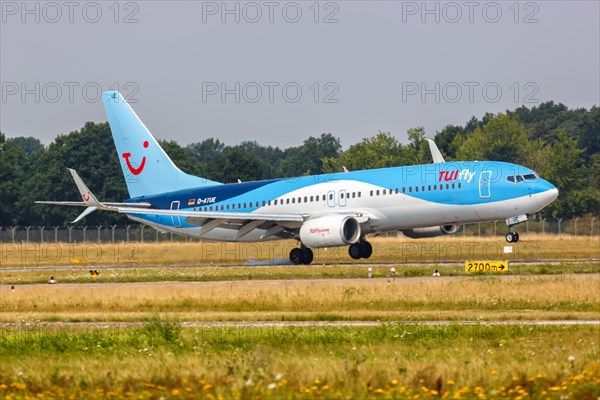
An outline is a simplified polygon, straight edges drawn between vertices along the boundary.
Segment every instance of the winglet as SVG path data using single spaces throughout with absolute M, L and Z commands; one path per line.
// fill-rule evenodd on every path
M 428 138 L 425 138 L 428 142 L 433 161 L 433 163 L 445 163 L 445 161 L 442 155 L 437 146 L 433 140 Z
M 80 177 L 77 172 L 73 169 L 68 168 L 68 169 L 72 176 L 77 186 L 81 196 L 86 205 L 90 207 L 96 207 L 101 205 L 101 204 Z

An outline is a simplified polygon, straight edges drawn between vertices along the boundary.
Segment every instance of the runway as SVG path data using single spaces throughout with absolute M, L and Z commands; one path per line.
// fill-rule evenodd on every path
M 188 287 L 202 289 L 202 288 L 224 286 L 228 287 L 259 286 L 278 286 L 311 285 L 339 283 L 378 283 L 440 281 L 449 281 L 471 279 L 525 280 L 560 279 L 567 277 L 574 279 L 600 279 L 600 273 L 587 273 L 585 274 L 558 274 L 536 275 L 467 275 L 435 277 L 431 276 L 405 277 L 351 278 L 318 278 L 296 279 L 261 279 L 193 281 L 165 281 L 143 282 L 104 282 L 68 283 L 59 283 L 52 285 L 45 283 L 24 284 L 16 285 L 14 291 L 22 287 L 31 288 L 42 287 L 46 288 L 51 287 L 58 291 L 65 289 L 86 289 L 111 287 L 116 288 L 168 287 L 174 289 Z M 0 293 L 6 293 L 11 291 L 11 285 L 0 284 Z
M 266 267 L 289 267 L 293 266 L 288 260 L 280 259 L 276 259 L 269 262 L 249 260 L 245 263 L 225 264 L 174 265 L 154 265 L 146 266 L 124 265 L 120 266 L 110 265 L 97 265 L 93 266 L 69 265 L 43 266 L 5 267 L 0 267 L 0 272 L 40 271 L 81 270 L 95 269 L 104 270 L 167 269 L 223 268 Z M 438 262 L 391 262 L 369 263 L 360 264 L 358 263 L 343 263 L 335 264 L 336 267 L 354 267 L 358 268 L 377 267 L 407 266 L 424 267 L 447 266 L 464 266 L 464 261 L 442 261 Z M 574 263 L 578 262 L 587 263 L 599 263 L 600 259 L 592 258 L 594 259 L 555 259 L 533 260 L 511 260 L 510 264 L 514 266 L 521 265 L 537 265 L 541 264 L 550 265 L 559 265 L 565 263 Z M 320 264 L 315 264 L 308 267 L 320 267 Z M 298 266 L 298 268 L 304 268 L 308 266 Z
M 430 321 L 307 321 L 238 321 L 234 322 L 222 321 L 190 321 L 177 323 L 183 328 L 225 329 L 248 328 L 284 328 L 288 327 L 309 328 L 361 327 L 403 326 L 412 327 L 416 326 L 423 327 L 472 326 L 476 327 L 497 326 L 600 326 L 600 320 L 507 320 L 485 321 L 457 321 L 434 320 Z M 45 329 L 70 328 L 93 329 L 113 329 L 142 327 L 149 323 L 140 321 L 116 322 L 0 322 L 0 328 Z

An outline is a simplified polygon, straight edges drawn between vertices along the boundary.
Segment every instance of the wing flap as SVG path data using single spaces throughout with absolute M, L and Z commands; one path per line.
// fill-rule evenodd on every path
M 138 214 L 157 215 L 212 219 L 227 220 L 236 220 L 240 221 L 249 220 L 253 221 L 258 220 L 278 222 L 302 222 L 306 219 L 303 215 L 297 214 L 274 214 L 252 213 L 242 212 L 238 213 L 222 212 L 208 212 L 188 210 L 153 209 L 144 209 L 124 207 L 119 207 L 116 211 L 126 214 Z

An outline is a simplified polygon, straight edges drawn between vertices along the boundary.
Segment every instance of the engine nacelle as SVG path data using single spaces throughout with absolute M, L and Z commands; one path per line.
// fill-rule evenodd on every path
M 446 225 L 429 227 L 409 229 L 410 230 L 402 230 L 402 233 L 406 236 L 413 239 L 426 238 L 441 236 L 455 233 L 460 229 L 460 225 L 455 224 L 453 225 Z
M 300 239 L 305 246 L 311 248 L 333 247 L 347 245 L 355 243 L 359 240 L 361 233 L 360 225 L 354 217 L 346 215 L 330 215 L 306 221 L 300 228 Z

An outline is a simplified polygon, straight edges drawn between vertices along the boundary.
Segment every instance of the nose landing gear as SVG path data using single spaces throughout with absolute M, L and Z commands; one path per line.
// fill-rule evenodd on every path
M 373 251 L 372 246 L 368 241 L 363 239 L 349 246 L 349 254 L 353 259 L 368 258 L 371 256 Z
M 508 243 L 514 243 L 519 241 L 519 234 L 516 232 L 511 232 L 513 231 L 509 232 L 505 235 L 505 238 Z

